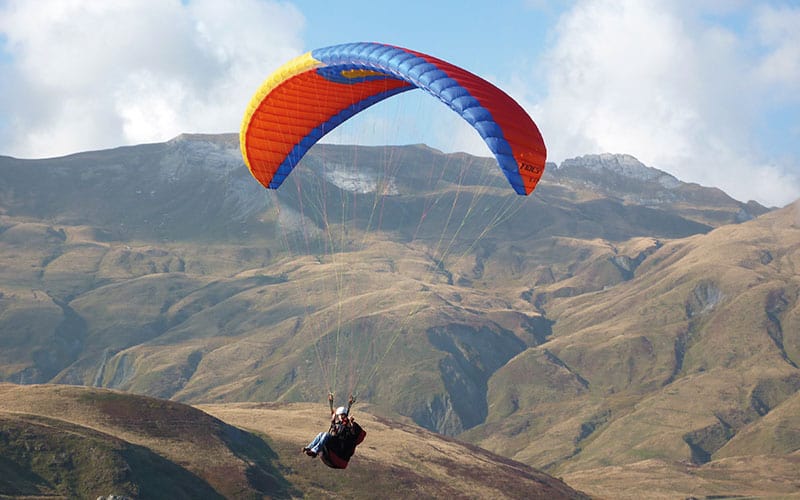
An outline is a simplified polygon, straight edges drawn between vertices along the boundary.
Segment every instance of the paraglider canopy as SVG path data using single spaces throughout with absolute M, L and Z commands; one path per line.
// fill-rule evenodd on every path
M 265 187 L 277 189 L 309 149 L 321 138 L 347 119 L 374 104 L 399 93 L 418 88 L 438 98 L 473 126 L 484 140 L 514 190 L 521 195 L 531 194 L 543 173 L 546 157 L 546 148 L 538 128 L 521 106 L 504 92 L 489 82 L 461 68 L 429 55 L 403 48 L 379 43 L 351 43 L 313 50 L 287 63 L 270 76 L 260 87 L 247 108 L 240 131 L 240 144 L 244 160 L 254 177 Z

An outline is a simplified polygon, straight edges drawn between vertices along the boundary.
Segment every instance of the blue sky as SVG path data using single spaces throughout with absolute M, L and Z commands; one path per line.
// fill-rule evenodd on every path
M 335 2 L 312 0 L 300 0 L 294 3 L 305 13 L 307 25 L 304 37 L 310 48 L 354 41 L 377 41 L 418 49 L 467 68 L 479 74 L 511 73 L 520 59 L 531 58 L 531 47 L 543 47 L 548 30 L 561 10 L 555 7 L 541 8 L 523 1 L 478 2 L 414 1 L 403 2 L 403 7 L 375 7 L 378 2 L 365 0 L 359 1 Z
M 46 157 L 123 145 L 167 140 L 183 132 L 236 132 L 246 104 L 261 81 L 287 60 L 313 48 L 353 41 L 380 41 L 408 47 L 448 60 L 492 81 L 518 100 L 542 129 L 551 162 L 590 153 L 625 153 L 687 181 L 719 187 L 738 199 L 780 206 L 800 198 L 800 27 L 800 2 L 784 0 L 515 0 L 470 2 L 408 0 L 403 2 L 292 0 L 72 0 L 0 0 L 0 154 L 21 157 Z M 453 113 L 420 92 L 411 92 L 386 101 L 325 138 L 329 141 L 367 144 L 424 142 L 443 150 L 490 155 L 478 136 Z

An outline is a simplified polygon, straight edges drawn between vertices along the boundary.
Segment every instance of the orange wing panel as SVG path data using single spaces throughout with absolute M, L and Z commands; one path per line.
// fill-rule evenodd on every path
M 394 89 L 409 86 L 405 81 L 391 78 L 379 79 L 347 84 L 335 82 L 320 76 L 314 69 L 295 76 L 279 85 L 266 95 L 253 114 L 246 132 L 246 153 L 252 173 L 261 184 L 268 187 L 277 171 L 297 145 L 311 135 L 312 131 L 330 122 L 333 117 L 348 108 L 374 95 Z

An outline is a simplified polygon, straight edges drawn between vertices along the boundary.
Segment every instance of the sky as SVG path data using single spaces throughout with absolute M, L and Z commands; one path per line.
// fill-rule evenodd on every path
M 463 0 L 383 2 L 360 0 L 0 0 L 0 155 L 24 158 L 41 158 L 142 143 L 166 141 L 182 133 L 238 132 L 246 105 L 261 82 L 284 62 L 314 48 L 356 41 L 378 41 L 406 47 L 442 58 L 486 78 L 517 100 L 538 124 L 548 148 L 549 162 L 595 153 L 624 153 L 686 181 L 720 188 L 740 201 L 755 200 L 769 206 L 782 206 L 800 198 L 800 0 L 504 0 L 467 2 Z M 477 133 L 439 102 L 419 91 L 394 97 L 357 116 L 325 138 L 329 142 L 368 144 L 425 143 L 447 152 L 458 151 L 491 156 Z

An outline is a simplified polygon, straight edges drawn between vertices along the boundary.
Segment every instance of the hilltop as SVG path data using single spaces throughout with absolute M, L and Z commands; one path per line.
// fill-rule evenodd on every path
M 524 465 L 432 433 L 409 424 L 390 421 L 360 411 L 355 414 L 370 434 L 346 470 L 333 470 L 299 452 L 301 445 L 326 425 L 324 405 L 298 404 L 283 405 L 247 404 L 218 405 L 197 407 L 102 389 L 46 385 L 20 386 L 0 383 L 0 457 L 0 494 L 14 496 L 54 496 L 94 498 L 111 494 L 145 498 L 276 498 L 345 496 L 349 498 L 379 498 L 387 491 L 404 491 L 413 497 L 506 498 L 588 498 L 562 482 Z

